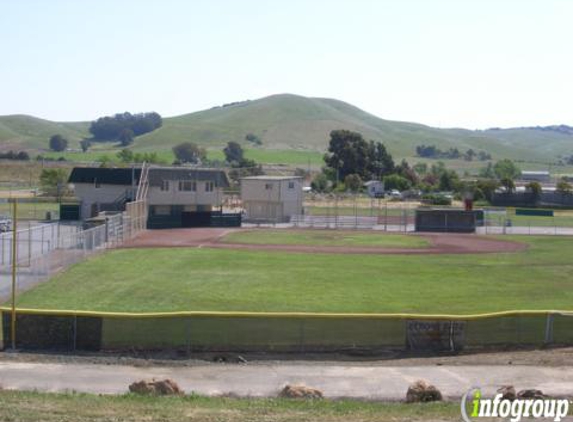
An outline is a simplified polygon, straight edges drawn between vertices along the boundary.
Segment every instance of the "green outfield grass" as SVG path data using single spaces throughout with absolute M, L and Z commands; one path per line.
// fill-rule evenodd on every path
M 53 202 L 19 202 L 17 208 L 18 219 L 25 220 L 44 220 L 48 212 L 55 216 L 59 213 L 59 203 Z M 10 203 L 0 203 L 0 215 L 9 216 L 11 219 L 13 216 L 13 205 Z
M 310 422 L 372 422 L 381 420 L 399 422 L 430 420 L 458 420 L 460 411 L 458 403 L 436 403 L 414 404 L 370 402 L 351 400 L 306 400 L 266 399 L 208 398 L 195 395 L 183 397 L 156 397 L 129 395 L 117 396 L 81 394 L 59 394 L 34 392 L 0 391 L 0 413 L 5 421 L 32 422 L 43 421 L 52 422 L 143 421 L 234 422 L 250 422 L 254 421 L 279 422 L 305 421 Z
M 164 311 L 187 310 L 233 311 L 389 312 L 450 313 L 462 314 L 519 309 L 570 309 L 573 302 L 573 239 L 566 237 L 519 237 L 531 247 L 523 252 L 513 254 L 437 255 L 343 255 L 228 250 L 201 248 L 122 249 L 110 251 L 73 266 L 53 279 L 19 296 L 18 307 L 112 311 Z
M 510 219 L 513 226 L 549 227 L 573 227 L 573 210 L 554 210 L 554 217 L 527 216 L 515 214 L 515 209 L 512 208 L 507 210 L 506 216 L 502 216 L 493 214 L 488 217 L 488 221 L 492 224 L 497 225 L 502 225 L 505 219 Z
M 317 246 L 346 246 L 348 247 L 357 246 L 399 248 L 417 248 L 429 246 L 429 242 L 425 239 L 417 236 L 397 235 L 391 235 L 372 232 L 366 233 L 357 233 L 346 230 L 335 231 L 327 230 L 302 230 L 298 231 L 290 230 L 253 230 L 230 233 L 220 240 L 224 242 L 229 243 L 263 244 L 308 245 Z

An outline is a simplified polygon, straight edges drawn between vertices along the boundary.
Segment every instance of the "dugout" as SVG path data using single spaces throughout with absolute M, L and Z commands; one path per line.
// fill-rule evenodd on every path
M 443 232 L 466 233 L 474 233 L 477 227 L 483 220 L 483 210 L 477 210 L 467 211 L 459 209 L 416 209 L 415 231 L 420 232 Z
M 241 214 L 237 213 L 224 213 L 219 210 L 212 210 L 211 207 L 188 207 L 173 205 L 175 206 L 150 206 L 148 215 L 147 228 L 152 229 L 183 228 L 206 227 L 241 227 Z

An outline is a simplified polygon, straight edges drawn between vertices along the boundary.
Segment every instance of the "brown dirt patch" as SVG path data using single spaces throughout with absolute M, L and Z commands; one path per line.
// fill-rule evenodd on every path
M 220 242 L 220 239 L 229 233 L 244 230 L 254 230 L 252 229 L 202 228 L 194 228 L 192 229 L 181 229 L 147 230 L 124 244 L 123 248 L 185 247 L 199 247 L 227 249 L 275 251 L 306 253 L 370 254 L 403 254 L 408 255 L 431 254 L 465 254 L 488 253 L 510 253 L 525 250 L 528 246 L 522 243 L 472 234 L 439 233 L 411 234 L 413 236 L 419 236 L 429 241 L 431 247 L 423 248 L 397 248 L 365 247 L 327 246 L 295 245 L 268 245 L 229 243 Z M 386 232 L 379 232 L 381 236 L 389 236 L 394 235 Z M 367 231 L 372 234 L 377 231 Z

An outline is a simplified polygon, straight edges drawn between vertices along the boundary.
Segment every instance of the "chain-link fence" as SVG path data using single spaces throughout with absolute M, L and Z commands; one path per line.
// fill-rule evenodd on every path
M 203 351 L 258 352 L 326 352 L 373 353 L 391 350 L 412 351 L 453 351 L 489 347 L 557 345 L 573 345 L 573 313 L 556 311 L 512 312 L 473 316 L 451 316 L 367 314 L 294 314 L 193 312 L 142 314 L 119 314 L 84 312 L 19 310 L 16 325 L 16 344 L 18 348 L 121 351 L 130 350 L 199 352 Z M 10 345 L 10 314 L 8 309 L 2 309 L 3 333 L 4 345 Z
M 18 291 L 24 291 L 49 278 L 55 273 L 100 251 L 121 245 L 124 241 L 129 239 L 145 228 L 147 211 L 146 205 L 144 201 L 129 203 L 125 212 L 110 214 L 103 213 L 95 227 L 85 229 L 78 223 L 53 222 L 47 223 L 21 224 L 17 225 L 15 248 L 16 254 L 17 276 L 16 283 Z M 11 289 L 13 254 L 13 232 L 0 233 L 0 300 L 5 300 L 9 297 Z
M 415 210 L 419 204 L 412 202 L 397 202 L 355 195 L 334 195 L 309 200 L 304 203 L 304 214 L 291 217 L 291 223 L 297 227 L 326 228 L 335 229 L 342 228 L 365 229 L 375 228 L 379 230 L 399 232 L 413 231 L 415 222 Z
M 484 210 L 484 225 L 478 229 L 478 234 L 492 234 L 496 235 L 500 234 L 533 235 L 573 235 L 573 210 L 549 210 L 514 208 L 492 207 L 486 207 Z

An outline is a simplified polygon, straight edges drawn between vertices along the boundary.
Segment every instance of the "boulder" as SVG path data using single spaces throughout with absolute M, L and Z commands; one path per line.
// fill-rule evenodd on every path
M 507 386 L 503 386 L 496 391 L 501 394 L 502 394 L 502 400 L 507 400 L 514 401 L 516 398 L 516 391 L 514 387 L 510 385 L 505 385 Z
M 150 395 L 180 395 L 184 393 L 180 388 L 175 381 L 170 379 L 160 380 L 151 379 L 153 380 L 144 380 L 132 383 L 129 387 L 129 391 L 133 393 L 139 394 Z
M 522 399 L 542 399 L 546 398 L 546 396 L 541 390 L 531 389 L 527 389 L 523 390 L 520 390 L 517 394 L 517 398 Z
M 409 403 L 429 402 L 436 401 L 442 401 L 442 395 L 440 391 L 433 385 L 424 380 L 418 380 L 409 386 L 406 397 L 406 402 Z
M 302 398 L 319 399 L 323 398 L 323 394 L 320 390 L 302 385 L 286 385 L 279 394 L 279 397 L 286 398 L 295 398 L 300 399 Z

